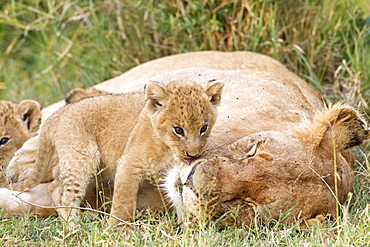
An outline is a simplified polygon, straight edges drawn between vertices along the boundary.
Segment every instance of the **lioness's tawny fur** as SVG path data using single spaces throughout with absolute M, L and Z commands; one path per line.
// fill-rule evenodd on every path
M 113 200 L 113 214 L 119 217 L 126 218 L 133 215 L 136 205 L 136 196 L 140 182 L 144 179 L 149 179 L 169 164 L 174 155 L 185 160 L 196 158 L 203 152 L 208 137 L 216 119 L 216 106 L 219 105 L 223 84 L 219 82 L 210 83 L 204 88 L 198 84 L 187 81 L 176 81 L 165 86 L 153 83 L 146 86 L 145 96 L 141 93 L 135 93 L 101 96 L 90 98 L 63 107 L 52 116 L 46 120 L 40 132 L 35 168 L 23 181 L 19 181 L 19 177 L 14 176 L 10 178 L 13 183 L 12 188 L 16 190 L 32 189 L 41 182 L 53 181 L 49 187 L 54 205 L 78 206 L 95 174 L 99 173 L 100 177 L 114 177 L 117 163 L 120 171 L 115 178 L 115 196 Z M 76 209 L 61 209 L 60 213 L 65 220 L 76 215 Z M 116 210 L 117 208 L 126 210 Z

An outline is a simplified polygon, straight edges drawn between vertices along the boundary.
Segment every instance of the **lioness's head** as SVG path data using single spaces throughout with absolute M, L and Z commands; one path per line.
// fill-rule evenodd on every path
M 191 166 L 178 166 L 171 169 L 165 183 L 165 187 L 170 198 L 177 210 L 181 221 L 187 220 L 189 216 L 196 219 L 206 220 L 210 218 L 224 224 L 250 225 L 254 223 L 256 219 L 261 220 L 271 218 L 285 222 L 304 221 L 328 214 L 335 218 L 337 203 L 345 203 L 347 195 L 352 189 L 351 165 L 354 161 L 348 148 L 359 145 L 370 138 L 370 132 L 365 122 L 350 108 L 337 106 L 320 113 L 311 121 L 304 122 L 296 128 L 283 131 L 269 131 L 254 133 L 203 155 L 202 159 L 195 160 Z
M 175 81 L 166 86 L 154 83 L 147 85 L 145 92 L 147 101 L 145 106 L 153 127 L 158 137 L 162 139 L 164 143 L 171 148 L 175 155 L 189 163 L 193 159 L 201 155 L 205 148 L 211 130 L 216 120 L 217 113 L 216 108 L 220 103 L 223 84 L 219 82 L 209 82 L 205 88 L 196 83 L 188 81 Z
M 18 104 L 4 100 L 0 100 L 0 171 L 5 167 L 13 156 L 15 151 L 22 147 L 23 143 L 32 137 L 36 135 L 40 125 L 41 117 L 41 108 L 39 103 L 35 101 L 31 100 L 25 100 Z M 3 180 L 0 176 L 0 184 Z

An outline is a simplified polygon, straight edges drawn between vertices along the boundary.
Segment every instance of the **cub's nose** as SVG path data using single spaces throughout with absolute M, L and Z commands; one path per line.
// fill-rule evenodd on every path
M 183 185 L 187 187 L 188 187 L 193 190 L 195 189 L 193 185 L 193 177 L 195 170 L 196 165 L 194 165 L 192 169 L 188 175 L 188 176 L 184 184 Z
M 194 152 L 186 152 L 186 156 L 191 159 L 194 159 L 200 156 L 200 155 L 197 151 L 196 153 Z

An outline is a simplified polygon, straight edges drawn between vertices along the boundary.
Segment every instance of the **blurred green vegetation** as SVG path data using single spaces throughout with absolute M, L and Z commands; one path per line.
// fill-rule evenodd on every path
M 370 45 L 370 27 L 365 25 L 366 21 L 363 11 L 350 1 L 342 0 L 244 0 L 240 1 L 228 0 L 180 0 L 176 1 L 166 0 L 129 1 L 109 0 L 102 1 L 82 0 L 78 1 L 32 0 L 11 0 L 0 3 L 0 98 L 16 101 L 26 98 L 32 98 L 39 101 L 45 106 L 62 98 L 66 92 L 75 87 L 87 87 L 118 75 L 139 64 L 162 56 L 190 51 L 205 50 L 249 50 L 269 55 L 281 61 L 293 71 L 304 77 L 330 98 L 340 99 L 362 108 L 367 108 L 367 97 L 370 93 L 369 89 Z
M 369 16 L 370 14 L 370 2 L 367 0 L 355 0 L 355 4 L 358 6 L 364 11 L 365 15 Z

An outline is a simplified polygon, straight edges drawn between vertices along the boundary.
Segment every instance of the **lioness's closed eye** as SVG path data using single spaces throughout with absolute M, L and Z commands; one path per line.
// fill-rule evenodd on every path
M 142 180 L 157 177 L 159 173 L 171 163 L 171 159 L 177 157 L 188 162 L 192 159 L 202 154 L 217 114 L 216 106 L 219 105 L 223 84 L 218 82 L 208 84 L 204 87 L 190 81 L 176 81 L 168 85 L 152 84 L 147 85 L 145 93 L 132 93 L 100 96 L 86 99 L 63 107 L 46 120 L 40 132 L 35 168 L 31 174 L 22 181 L 13 181 L 12 188 L 16 190 L 30 189 L 45 181 L 53 181 L 50 186 L 53 203 L 57 206 L 78 206 L 95 174 L 99 174 L 98 180 L 105 177 L 115 177 L 115 190 L 112 208 L 112 213 L 118 217 L 125 218 L 132 216 L 136 207 L 136 200 L 139 184 Z M 76 217 L 76 209 L 65 208 L 60 210 L 61 216 L 66 220 Z

